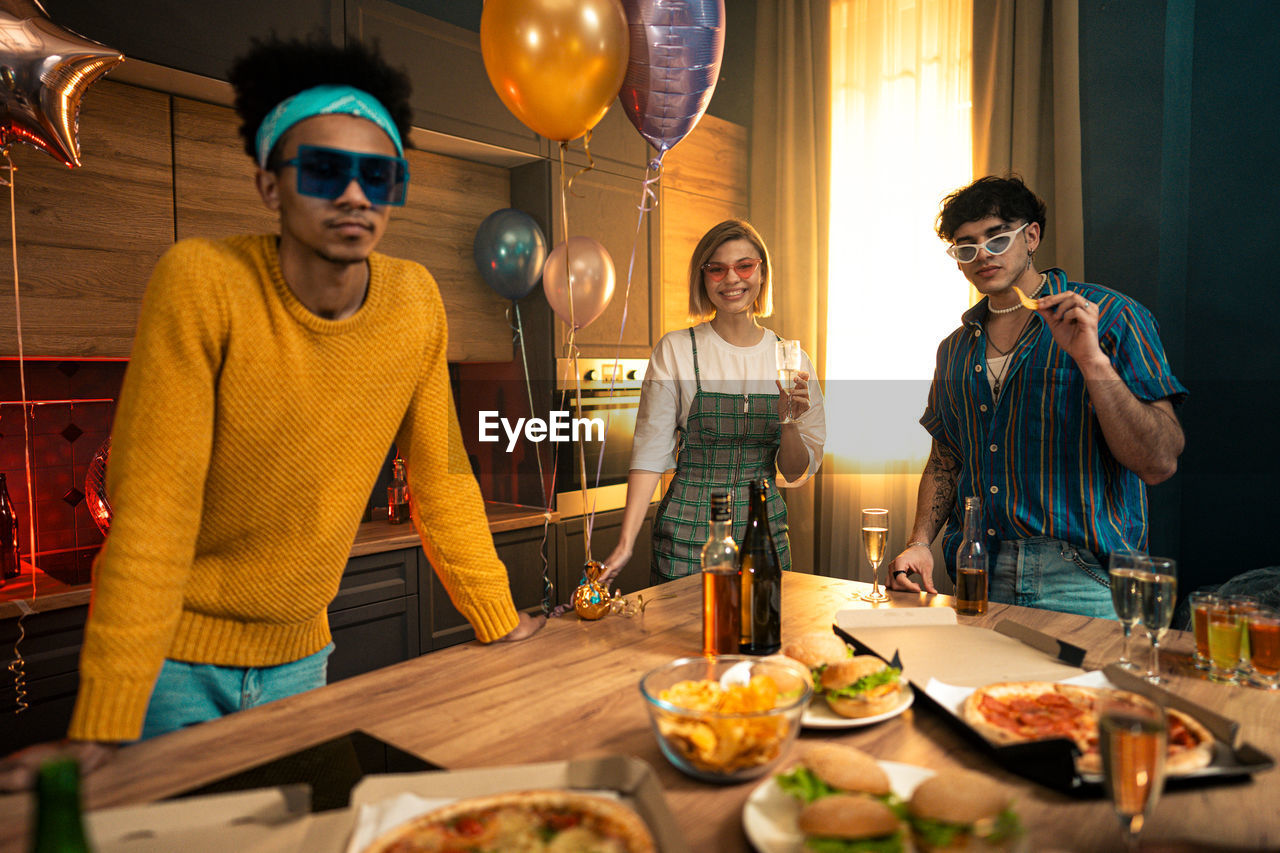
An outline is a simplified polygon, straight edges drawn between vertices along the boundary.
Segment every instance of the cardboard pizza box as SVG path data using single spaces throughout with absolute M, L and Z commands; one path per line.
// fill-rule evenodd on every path
M 613 756 L 604 758 L 501 767 L 368 776 L 353 789 L 350 807 L 311 815 L 307 786 L 292 786 L 186 798 L 138 806 L 89 812 L 85 820 L 90 839 L 98 853 L 223 853 L 346 853 L 362 807 L 408 793 L 426 799 L 452 799 L 536 788 L 569 788 L 615 796 L 636 810 L 649 827 L 663 853 L 689 853 L 652 767 L 637 758 Z

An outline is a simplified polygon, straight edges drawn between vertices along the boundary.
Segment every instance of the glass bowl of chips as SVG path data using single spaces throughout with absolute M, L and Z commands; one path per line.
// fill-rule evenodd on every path
M 640 690 L 645 699 L 655 735 L 665 757 L 682 772 L 704 781 L 730 783 L 762 776 L 778 763 L 798 734 L 803 712 L 812 695 L 812 681 L 806 666 L 786 658 L 727 655 L 678 659 L 653 670 L 641 679 Z

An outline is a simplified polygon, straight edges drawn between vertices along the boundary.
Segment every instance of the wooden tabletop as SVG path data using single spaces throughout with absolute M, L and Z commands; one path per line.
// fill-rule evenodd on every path
M 741 824 L 742 805 L 760 780 L 729 786 L 706 785 L 676 772 L 658 750 L 637 685 L 646 670 L 700 649 L 700 584 L 694 576 L 643 592 L 648 608 L 633 619 L 612 615 L 592 624 L 571 616 L 554 620 L 537 636 L 523 643 L 458 646 L 125 749 L 112 762 L 86 780 L 87 807 L 96 808 L 154 800 L 359 728 L 446 768 L 465 768 L 619 754 L 641 757 L 655 768 L 692 851 L 749 851 Z M 1073 800 L 1001 770 L 937 711 L 920 702 L 900 716 L 867 728 L 803 731 L 800 744 L 830 740 L 857 746 L 878 758 L 933 768 L 968 767 L 988 774 L 1013 790 L 1034 850 L 1106 851 L 1123 849 L 1118 824 L 1106 800 Z M 1272 770 L 1243 783 L 1165 792 L 1143 841 L 1189 842 L 1203 849 L 1280 849 L 1280 772 Z M 1189 636 L 1173 631 L 1164 660 L 1176 679 L 1172 689 L 1241 721 L 1243 738 L 1273 756 L 1280 756 L 1280 700 L 1255 688 L 1215 685 L 1200 678 L 1188 667 Z M 783 638 L 827 627 L 841 608 L 871 606 L 851 599 L 868 585 L 788 571 L 783 585 Z M 1092 669 L 1116 659 L 1122 634 L 1117 622 L 993 604 L 987 615 L 959 621 L 988 626 L 1007 616 L 1088 649 L 1086 668 Z M 28 795 L 0 796 L 0 853 L 20 851 L 29 805 Z M 894 594 L 893 607 L 950 604 L 946 596 Z

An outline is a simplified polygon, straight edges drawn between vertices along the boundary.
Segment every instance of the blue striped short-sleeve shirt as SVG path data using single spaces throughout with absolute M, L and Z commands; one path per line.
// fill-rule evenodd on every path
M 1090 549 L 1105 563 L 1108 554 L 1126 547 L 1147 548 L 1147 499 L 1145 483 L 1111 455 L 1091 406 L 1084 378 L 1071 356 L 1058 347 L 1040 315 L 1031 316 L 1007 367 L 999 399 L 994 398 L 986 373 L 986 339 L 982 321 L 988 316 L 986 299 L 962 315 L 962 326 L 940 343 L 934 377 L 921 424 L 961 461 L 955 501 L 943 543 L 948 567 L 952 566 L 962 535 L 963 497 L 979 495 L 983 503 L 982 527 L 993 557 L 999 541 L 1048 536 Z M 1062 269 L 1049 270 L 1045 294 L 1073 290 L 1099 306 L 1099 341 L 1119 375 L 1136 397 L 1147 402 L 1168 398 L 1178 406 L 1188 392 L 1170 371 L 1153 316 L 1141 304 L 1115 291 L 1097 285 L 1068 282 Z

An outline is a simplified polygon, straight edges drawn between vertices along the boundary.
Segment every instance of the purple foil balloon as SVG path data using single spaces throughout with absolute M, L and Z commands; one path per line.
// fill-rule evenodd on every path
M 710 101 L 718 78 L 724 47 L 724 0 L 623 0 L 630 33 L 630 58 L 619 98 L 629 118 L 643 137 L 659 151 L 659 158 L 694 129 Z

